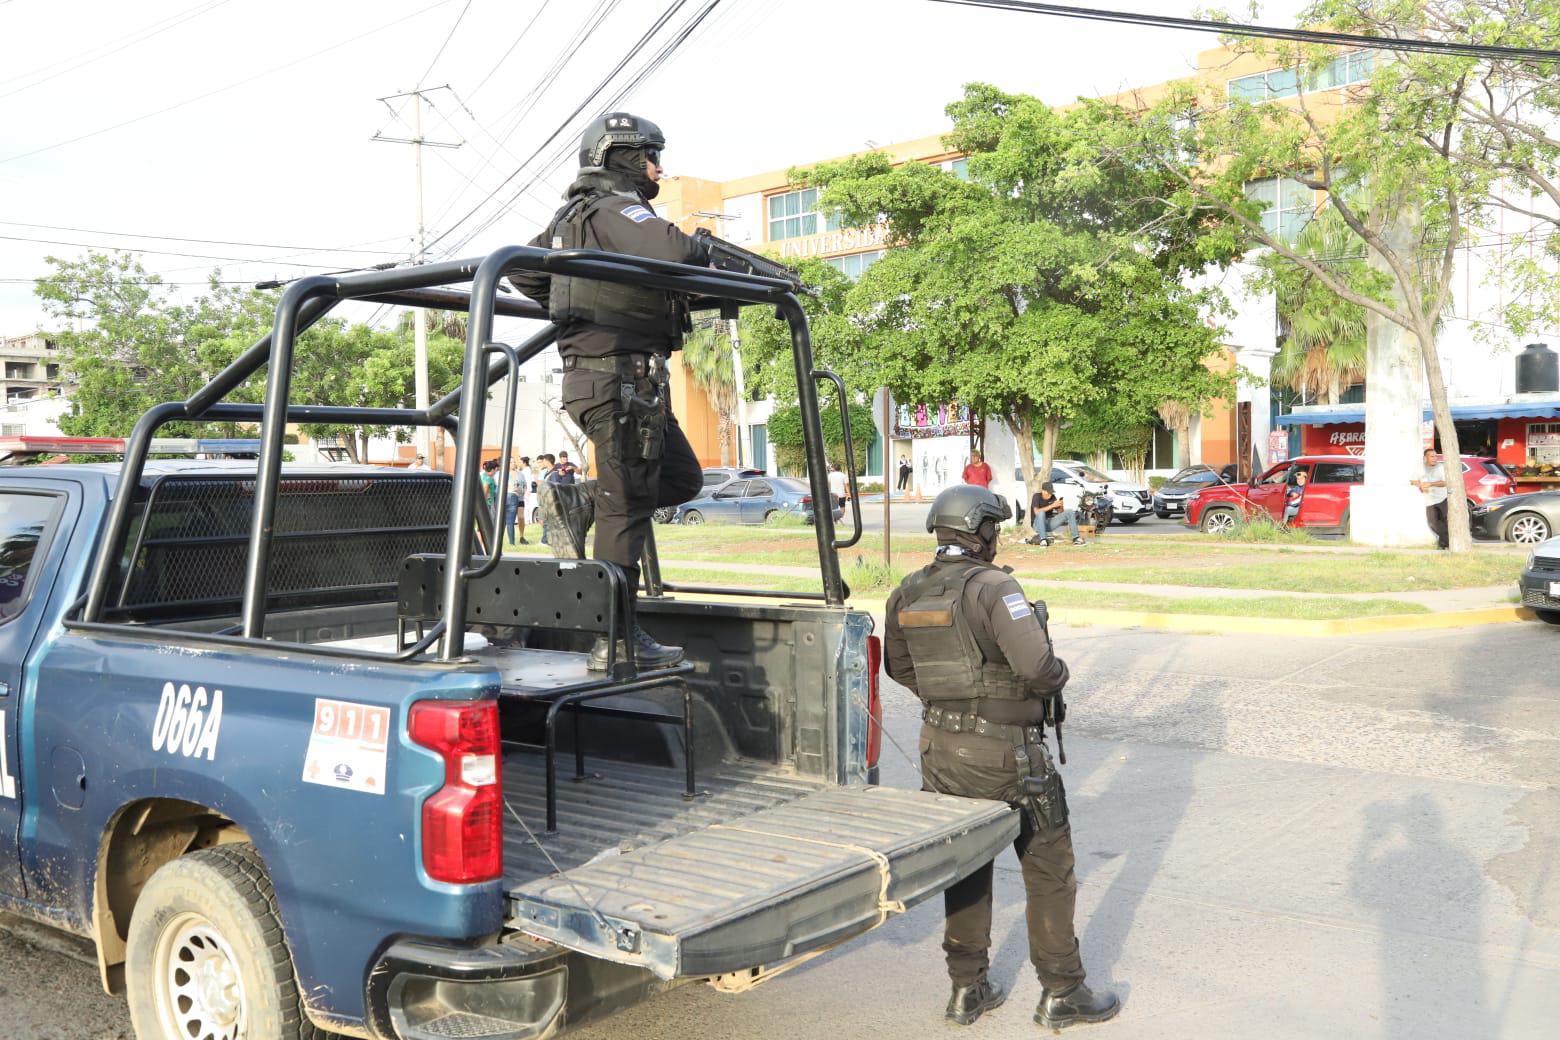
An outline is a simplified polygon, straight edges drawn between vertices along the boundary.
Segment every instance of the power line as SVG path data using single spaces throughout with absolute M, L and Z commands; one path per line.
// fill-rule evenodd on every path
M 109 236 L 202 244 L 247 247 L 266 249 L 283 249 L 294 250 L 300 253 L 320 252 L 337 253 L 363 253 L 398 256 L 404 255 L 404 251 L 367 249 L 352 247 L 319 247 L 256 242 L 185 237 L 157 234 L 136 233 L 4 220 L 0 220 L 0 225 L 83 234 L 96 234 Z
M 444 52 L 462 23 L 474 0 L 467 0 L 453 25 L 444 39 L 424 73 L 416 80 L 416 87 L 420 89 Z
M 1077 19 L 1177 29 L 1226 35 L 1397 51 L 1410 51 L 1481 58 L 1547 62 L 1560 61 L 1560 50 L 1465 43 L 1452 41 L 1391 37 L 1224 22 L 1214 20 L 1143 14 L 1030 2 L 1026 0 L 930 0 L 933 2 Z
M 138 116 L 64 140 L 23 152 L 0 158 L 0 165 L 41 154 L 107 133 L 168 113 L 247 84 L 321 56 L 330 52 L 360 41 L 447 4 L 453 0 L 435 0 L 434 3 L 360 34 L 272 68 Z
M 177 256 L 249 264 L 258 264 L 270 262 L 262 259 L 234 257 L 166 250 L 136 248 L 88 242 L 72 242 L 60 240 L 7 235 L 0 235 L 0 241 L 10 241 L 62 246 L 86 249 L 99 249 L 117 252 Z M 334 265 L 314 264 L 295 262 L 287 266 L 329 269 Z
M 686 4 L 688 0 L 675 0 L 587 96 L 534 151 L 531 156 L 482 201 L 448 229 L 431 242 L 430 246 L 442 241 L 473 216 L 504 187 L 524 173 L 526 167 L 536 160 L 610 84 L 632 59 Z M 722 0 L 709 0 L 630 80 L 614 97 L 608 106 L 609 111 L 663 64 Z M 451 251 L 458 249 L 502 218 L 510 206 L 567 152 L 573 150 L 573 142 L 566 142 L 565 147 L 544 164 L 540 171 L 525 183 L 491 216 L 463 238 Z
M 154 22 L 144 34 L 130 39 L 108 50 L 84 59 L 50 74 L 0 94 L 1 99 L 30 89 L 111 56 L 225 5 L 232 0 L 207 0 L 207 2 L 158 22 Z M 9 83 L 32 76 L 65 63 L 57 61 L 51 65 L 10 77 L 0 82 Z
M 472 91 L 471 96 L 473 100 L 524 39 L 531 29 L 538 21 L 552 0 L 542 0 L 537 12 L 525 26 L 495 64 L 483 77 Z

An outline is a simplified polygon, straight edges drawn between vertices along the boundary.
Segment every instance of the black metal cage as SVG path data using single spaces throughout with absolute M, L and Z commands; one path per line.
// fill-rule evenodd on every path
M 511 268 L 556 273 L 686 293 L 700 309 L 726 303 L 772 305 L 790 328 L 811 489 L 816 502 L 829 501 L 816 382 L 833 381 L 845 410 L 845 389 L 835 374 L 814 368 L 809 328 L 801 304 L 786 281 L 591 250 L 552 251 L 512 245 L 480 258 L 351 275 L 306 277 L 290 284 L 281 295 L 272 330 L 186 401 L 164 403 L 148 410 L 133 430 L 78 624 L 118 622 L 133 605 L 176 611 L 216 600 L 237 602 L 239 640 L 264 639 L 266 613 L 321 590 L 317 571 L 330 549 L 308 543 L 340 534 L 340 549 L 362 528 L 361 518 L 332 528 L 331 505 L 310 504 L 315 519 L 303 522 L 289 503 L 308 490 L 289 486 L 281 471 L 285 426 L 291 422 L 343 423 L 444 428 L 456 437 L 457 451 L 453 479 L 438 479 L 448 504 L 432 510 L 424 488 L 403 505 L 415 515 L 391 523 L 382 548 L 336 554 L 334 564 L 357 569 L 333 582 L 331 587 L 375 586 L 394 599 L 394 567 L 385 568 L 384 552 L 403 558 L 442 549 L 448 561 L 472 561 L 478 533 L 487 547 L 488 562 L 443 568 L 439 598 L 443 618 L 430 636 L 395 656 L 404 658 L 428 649 L 436 638 L 441 660 L 462 657 L 469 581 L 490 571 L 498 553 L 495 518 L 479 507 L 481 451 L 487 388 L 510 375 L 509 425 L 519 367 L 545 350 L 559 334 L 551 324 L 516 348 L 491 341 L 495 315 L 547 319 L 536 304 L 499 296 L 499 281 Z M 470 312 L 461 385 L 426 409 L 385 409 L 291 403 L 294 344 L 301 333 L 346 299 Z M 259 422 L 261 450 L 254 478 L 236 489 L 205 489 L 205 501 L 197 507 L 198 481 L 159 481 L 149 494 L 139 493 L 153 435 L 168 422 Z M 854 510 L 852 537 L 837 540 L 830 510 L 815 511 L 822 591 L 810 596 L 839 607 L 846 594 L 836 552 L 861 538 L 860 509 Z M 267 370 L 263 405 L 223 400 L 263 366 Z M 644 569 L 649 591 L 730 591 L 681 588 L 661 581 L 652 548 Z M 214 563 L 229 577 L 219 582 L 207 569 Z M 845 431 L 847 460 L 852 458 L 847 411 Z M 847 467 L 854 498 L 854 465 Z M 450 287 L 470 283 L 469 293 Z

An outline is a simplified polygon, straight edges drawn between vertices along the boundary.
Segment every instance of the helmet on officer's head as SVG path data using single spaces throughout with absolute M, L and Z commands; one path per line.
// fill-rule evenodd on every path
M 983 487 L 971 484 L 960 484 L 945 490 L 937 496 L 927 516 L 926 529 L 930 534 L 940 527 L 973 535 L 980 535 L 982 523 L 989 521 L 998 524 L 1011 518 L 1012 513 L 1006 499 Z
M 625 112 L 609 112 L 595 119 L 586 127 L 582 135 L 579 153 L 580 167 L 601 167 L 605 165 L 607 152 L 614 147 L 640 147 L 652 150 L 659 150 L 665 147 L 665 138 L 660 128 L 650 120 Z

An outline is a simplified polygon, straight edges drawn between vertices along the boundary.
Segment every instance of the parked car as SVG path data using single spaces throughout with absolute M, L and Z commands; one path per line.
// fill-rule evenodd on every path
M 1533 609 L 1539 619 L 1553 625 L 1560 625 L 1560 536 L 1539 543 L 1530 556 L 1518 582 L 1523 604 Z
M 1114 518 L 1126 524 L 1134 523 L 1152 511 L 1152 498 L 1147 488 L 1130 482 L 1118 481 L 1083 463 L 1072 460 L 1055 460 L 1049 479 L 1067 509 L 1080 510 L 1085 492 L 1106 498 L 1110 505 Z M 1021 468 L 1015 467 L 1013 484 L 1006 487 L 992 487 L 999 494 L 1004 494 L 1015 501 L 1014 517 L 1018 523 L 1027 524 L 1027 510 L 1031 495 L 1026 489 Z
M 672 522 L 693 525 L 709 522 L 752 524 L 762 524 L 778 513 L 800 512 L 805 522 L 814 523 L 813 499 L 809 485 L 798 478 L 759 476 L 748 479 L 730 480 L 718 486 L 707 488 L 695 499 L 676 508 Z M 831 494 L 833 518 L 838 522 L 843 516 L 843 502 Z
M 1276 464 L 1247 484 L 1220 484 L 1207 487 L 1188 496 L 1184 522 L 1205 532 L 1217 533 L 1229 530 L 1247 518 L 1264 511 L 1277 521 L 1283 518 L 1287 490 L 1299 472 L 1305 471 L 1308 481 L 1293 526 L 1322 532 L 1348 534 L 1351 486 L 1364 482 L 1364 461 L 1359 456 L 1337 456 L 1305 456 Z M 1487 457 L 1464 457 L 1462 468 L 1465 489 L 1471 502 L 1481 503 L 1511 495 L 1513 481 L 1497 461 Z
M 1516 542 L 1520 544 L 1535 545 L 1549 541 L 1560 529 L 1560 491 L 1544 491 L 1506 496 L 1493 501 L 1471 504 L 1470 523 L 1475 538 Z
M 766 476 L 763 470 L 739 467 L 710 467 L 703 470 L 703 486 L 700 495 L 734 480 Z M 677 515 L 677 506 L 667 506 L 656 509 L 652 515 L 653 523 L 672 523 Z
M 1219 470 L 1207 465 L 1195 465 L 1184 468 L 1172 476 L 1152 495 L 1152 504 L 1155 515 L 1163 520 L 1185 513 L 1187 498 L 1205 488 L 1223 483 L 1232 483 L 1235 479 L 1235 466 L 1231 464 Z
M 1109 495 L 1114 519 L 1124 524 L 1130 525 L 1152 512 L 1152 494 L 1145 485 L 1129 481 L 1116 480 L 1086 464 L 1075 460 L 1058 459 L 1054 465 L 1089 490 L 1102 489 Z

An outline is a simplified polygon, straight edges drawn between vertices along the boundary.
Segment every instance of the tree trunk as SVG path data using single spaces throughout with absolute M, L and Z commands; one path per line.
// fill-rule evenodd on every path
M 1056 447 L 1062 418 L 1052 415 L 1044 419 L 1041 459 L 1041 471 L 1044 475 L 1041 480 L 1049 480 L 1054 464 Z
M 344 444 L 350 459 L 355 464 L 359 463 L 363 460 L 359 453 L 356 429 L 353 429 L 343 437 L 338 438 L 338 444 Z
M 731 455 L 733 422 L 727 414 L 721 414 L 718 419 L 720 462 L 722 467 L 728 467 L 732 465 Z
M 1032 496 L 1037 489 L 1036 471 L 1033 449 L 1035 441 L 1034 434 L 1034 423 L 1028 415 L 1011 416 L 1008 422 L 1017 442 L 1019 467 L 1023 479 L 1024 493 L 1019 504 L 1020 510 L 1027 510 Z
M 1324 391 L 1325 395 L 1323 403 L 1329 405 L 1338 404 L 1342 391 L 1341 386 L 1342 372 L 1333 368 L 1329 373 L 1327 386 Z
M 1446 475 L 1448 547 L 1452 552 L 1465 552 L 1473 548 L 1465 483 L 1463 479 L 1461 449 L 1455 424 L 1452 418 L 1433 328 L 1421 321 L 1416 329 L 1431 402 L 1434 425 L 1439 438 L 1444 471 Z

